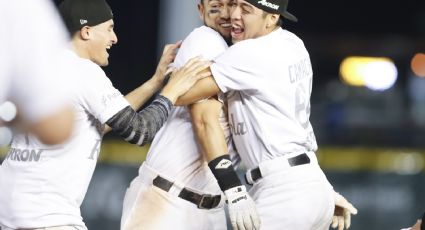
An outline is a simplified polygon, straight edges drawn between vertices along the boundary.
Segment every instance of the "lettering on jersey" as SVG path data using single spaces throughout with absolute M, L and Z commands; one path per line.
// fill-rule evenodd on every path
M 293 84 L 298 82 L 312 75 L 312 69 L 311 64 L 309 58 L 305 58 L 299 62 L 289 66 L 289 73 L 290 83 Z
M 110 101 L 114 100 L 114 99 L 119 97 L 123 95 L 117 90 L 116 91 L 110 94 L 104 95 L 103 94 L 101 101 L 102 99 L 102 105 L 106 107 L 109 103 Z
M 258 3 L 264 6 L 271 8 L 271 9 L 278 10 L 280 6 L 269 2 L 266 1 L 268 0 L 261 0 L 259 1 L 258 2 Z
M 101 140 L 102 139 L 97 139 L 93 147 L 89 157 L 88 159 L 94 160 L 98 158 L 100 152 Z
M 231 118 L 229 122 L 229 124 L 232 134 L 237 136 L 240 135 L 245 135 L 247 132 L 246 124 L 245 122 L 241 122 L 235 123 L 234 116 L 235 115 L 231 114 Z
M 215 169 L 225 169 L 229 168 L 232 164 L 232 162 L 231 161 L 226 159 L 222 159 L 216 166 Z
M 99 134 L 102 135 L 103 133 L 104 128 L 105 130 L 105 125 L 103 124 L 91 114 L 86 110 L 85 112 L 87 116 L 87 118 L 90 122 L 92 127 L 93 126 L 94 126 Z
M 42 154 L 43 150 L 28 149 L 25 149 L 11 148 L 7 155 L 5 160 L 19 161 L 24 162 L 39 162 Z

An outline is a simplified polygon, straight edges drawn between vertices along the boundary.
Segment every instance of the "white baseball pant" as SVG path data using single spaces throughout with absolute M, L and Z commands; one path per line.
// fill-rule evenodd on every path
M 259 166 L 263 177 L 255 182 L 249 192 L 256 203 L 261 220 L 261 230 L 278 230 L 285 229 L 308 230 L 328 230 L 331 223 L 334 210 L 333 190 L 326 177 L 317 162 L 317 159 L 314 153 L 307 153 L 311 163 L 294 166 L 288 164 L 286 159 L 297 155 L 289 155 L 285 157 L 281 157 L 268 161 L 264 162 Z
M 200 209 L 194 204 L 178 197 L 173 188 L 168 193 L 152 184 L 153 179 L 159 174 L 144 163 L 141 167 L 140 173 L 131 183 L 125 195 L 123 206 L 123 212 L 121 222 L 121 230 L 155 230 L 162 229 L 185 230 L 226 230 L 227 226 L 224 208 L 224 203 L 223 198 L 217 207 L 212 209 Z M 196 192 L 202 194 L 201 190 Z

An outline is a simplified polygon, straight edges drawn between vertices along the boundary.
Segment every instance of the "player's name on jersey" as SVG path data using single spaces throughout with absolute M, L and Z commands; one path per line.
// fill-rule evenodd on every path
M 40 159 L 43 150 L 37 149 L 23 149 L 11 148 L 6 157 L 5 160 L 19 161 L 26 162 L 38 162 Z
M 312 75 L 312 69 L 311 64 L 308 58 L 306 58 L 302 60 L 301 61 L 289 66 L 289 69 L 290 83 L 293 84 L 307 77 Z

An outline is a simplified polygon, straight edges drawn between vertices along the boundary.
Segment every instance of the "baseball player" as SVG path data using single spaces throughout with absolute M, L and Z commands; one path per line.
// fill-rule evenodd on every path
M 192 130 L 191 116 L 187 107 L 177 107 L 172 111 L 169 119 L 154 138 L 146 160 L 139 169 L 139 174 L 132 182 L 126 193 L 124 200 L 121 224 L 121 229 L 126 230 L 142 229 L 146 230 L 167 229 L 191 229 L 196 230 L 209 229 L 227 229 L 225 214 L 223 207 L 224 200 L 221 195 L 220 188 L 206 163 L 196 142 L 196 138 Z M 230 32 L 229 0 L 202 0 L 198 5 L 200 16 L 205 25 L 193 30 L 184 41 L 174 61 L 176 67 L 183 65 L 189 58 L 200 55 L 206 59 L 213 59 L 226 50 L 228 46 L 224 39 L 230 40 Z M 225 140 L 222 128 L 218 122 L 218 118 L 223 106 L 219 101 L 210 99 L 193 105 L 193 110 L 203 110 L 196 114 L 201 116 L 208 115 L 218 124 L 218 132 L 220 137 L 216 143 L 223 148 L 226 153 L 228 145 Z M 236 194 L 230 192 L 227 198 L 234 202 L 231 205 L 253 207 L 253 202 L 246 193 L 241 192 Z M 258 220 L 254 208 L 249 213 L 244 209 L 247 214 L 252 214 Z M 223 124 L 225 131 L 227 122 L 223 120 Z M 237 199 L 244 195 L 244 199 Z M 229 134 L 226 139 L 229 141 Z
M 165 74 L 165 69 L 174 56 L 174 51 L 178 44 L 166 48 L 156 73 L 149 81 L 135 90 L 125 97 L 113 86 L 100 67 L 108 65 L 108 50 L 118 41 L 113 29 L 112 11 L 104 0 L 64 0 L 60 6 L 60 12 L 72 36 L 71 49 L 66 51 L 60 58 L 72 65 L 76 71 L 72 77 L 79 83 L 72 96 L 72 101 L 76 114 L 74 131 L 70 139 L 62 145 L 50 146 L 44 145 L 31 135 L 19 135 L 14 138 L 11 148 L 0 168 L 0 226 L 2 230 L 21 229 L 87 229 L 81 217 L 80 208 L 97 161 L 105 124 L 109 126 L 121 136 L 131 143 L 141 145 L 152 140 L 153 136 L 166 120 L 177 97 L 185 92 L 202 76 L 197 73 L 209 65 L 196 59 L 190 60 L 187 65 L 173 73 L 168 83 L 162 90 L 159 96 L 146 108 L 139 113 L 134 111 L 160 87 Z
M 344 216 L 348 221 L 349 215 L 358 211 L 348 202 L 338 202 L 332 187 L 319 166 L 315 154 L 317 146 L 313 130 L 309 121 L 310 109 L 310 98 L 312 87 L 312 71 L 309 55 L 302 42 L 297 36 L 281 27 L 283 19 L 297 21 L 296 17 L 287 11 L 288 0 L 233 0 L 231 17 L 232 25 L 232 40 L 235 44 L 224 53 L 214 60 L 214 64 L 210 68 L 214 78 L 203 79 L 190 91 L 178 100 L 178 104 L 188 104 L 221 92 L 227 93 L 230 127 L 236 147 L 244 163 L 249 169 L 246 174 L 247 182 L 254 185 L 249 192 L 255 201 L 261 220 L 261 229 L 295 229 L 299 230 L 328 229 L 333 217 L 335 204 L 340 205 L 337 210 L 343 210 L 343 219 L 335 218 L 340 228 L 344 226 Z
M 8 99 L 16 105 L 19 112 L 19 124 L 38 136 L 39 140 L 47 144 L 57 144 L 66 140 L 71 135 L 73 115 L 67 100 L 68 87 L 62 85 L 63 81 L 68 81 L 67 76 L 72 70 L 63 71 L 57 68 L 57 61 L 55 57 L 66 45 L 66 32 L 61 24 L 51 2 L 45 0 L 28 2 L 20 0 L 14 1 L 0 0 L 0 27 L 7 29 L 7 35 L 0 36 L 0 105 Z M 10 120 L 4 120 L 0 116 L 0 127 Z M 23 18 L 28 18 L 24 23 Z

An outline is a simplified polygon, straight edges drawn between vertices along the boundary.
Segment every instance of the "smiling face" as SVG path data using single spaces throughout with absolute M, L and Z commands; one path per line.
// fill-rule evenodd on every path
M 205 25 L 215 30 L 221 34 L 225 40 L 230 41 L 231 37 L 230 36 L 231 29 L 230 16 L 230 10 L 231 6 L 230 4 L 231 0 L 202 0 L 198 7 L 201 19 Z
M 100 66 L 107 66 L 109 63 L 108 59 L 109 57 L 108 51 L 112 46 L 112 45 L 117 43 L 118 39 L 114 31 L 114 23 L 112 19 L 105 22 L 89 28 L 90 37 L 88 47 L 88 51 L 89 59 L 94 62 Z
M 232 9 L 231 10 L 231 17 L 232 29 L 231 34 L 233 43 L 248 39 L 255 38 L 266 35 L 275 29 L 278 18 L 279 20 L 279 15 L 267 13 L 260 9 L 243 0 L 231 0 Z

